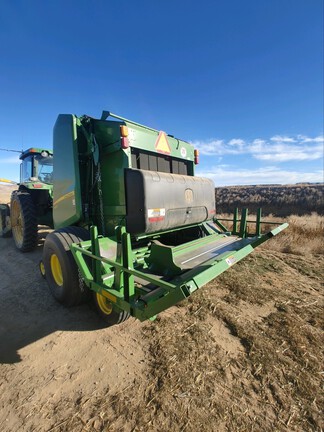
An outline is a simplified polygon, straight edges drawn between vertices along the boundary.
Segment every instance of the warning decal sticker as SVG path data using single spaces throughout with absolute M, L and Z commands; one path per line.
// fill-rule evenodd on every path
M 165 216 L 166 213 L 165 208 L 156 208 L 154 209 L 148 209 L 148 220 L 151 222 L 158 222 L 164 220 Z
M 166 133 L 161 131 L 158 136 L 157 140 L 155 144 L 155 148 L 158 152 L 166 154 L 170 154 L 171 152 L 171 150 L 168 142 L 167 139 Z
M 233 265 L 236 261 L 236 260 L 235 256 L 231 255 L 233 256 L 230 256 L 227 258 L 225 260 L 228 265 L 229 266 Z

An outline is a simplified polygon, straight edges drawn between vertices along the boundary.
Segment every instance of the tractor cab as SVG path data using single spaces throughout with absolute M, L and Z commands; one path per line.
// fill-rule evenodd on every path
M 20 183 L 26 184 L 27 183 L 37 183 L 39 182 L 50 185 L 53 183 L 53 155 L 52 151 L 35 148 L 30 148 L 21 153 L 20 159 L 22 160 L 20 172 Z

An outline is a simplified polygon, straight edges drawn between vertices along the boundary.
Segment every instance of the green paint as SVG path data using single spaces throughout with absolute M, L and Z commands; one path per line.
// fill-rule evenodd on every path
M 58 117 L 54 127 L 53 137 L 54 159 L 54 168 L 53 172 L 54 176 L 53 211 L 54 227 L 57 229 L 78 223 L 81 219 L 82 215 L 82 207 L 80 181 L 80 174 L 78 158 L 78 147 L 76 125 L 76 119 L 74 115 L 62 115 Z

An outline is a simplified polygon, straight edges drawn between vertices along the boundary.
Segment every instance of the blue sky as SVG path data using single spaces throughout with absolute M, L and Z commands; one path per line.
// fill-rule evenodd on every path
M 197 173 L 213 178 L 216 185 L 312 182 L 323 181 L 323 0 L 220 0 L 199 2 L 195 1 L 94 1 L 70 0 L 60 1 L 1 1 L 0 28 L 0 125 L 1 129 L 0 148 L 25 149 L 32 146 L 51 147 L 53 125 L 59 113 L 88 114 L 97 118 L 105 109 L 192 142 L 200 149 L 200 163 Z M 0 152 L 0 176 L 18 180 L 19 166 L 15 153 Z

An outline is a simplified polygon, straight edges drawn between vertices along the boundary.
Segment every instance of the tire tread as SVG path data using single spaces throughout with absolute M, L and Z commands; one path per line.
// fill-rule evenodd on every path
M 27 252 L 31 251 L 37 247 L 38 241 L 38 230 L 37 215 L 36 208 L 29 193 L 24 191 L 13 191 L 11 198 L 11 204 L 14 200 L 18 200 L 20 205 L 21 210 L 24 221 L 24 226 L 23 241 L 20 247 L 16 242 L 14 232 L 13 233 L 14 240 L 17 247 L 21 252 Z
M 64 292 L 60 297 L 55 290 L 55 283 L 53 284 L 52 275 L 49 276 L 48 282 L 53 295 L 58 301 L 66 306 L 75 306 L 89 299 L 89 290 L 86 288 L 84 283 L 80 286 L 80 277 L 78 268 L 70 249 L 70 244 L 80 242 L 89 238 L 89 234 L 88 231 L 80 227 L 68 227 L 66 228 L 62 228 L 52 232 L 47 237 L 45 241 L 43 257 L 43 261 L 46 269 L 46 274 L 50 273 L 50 267 L 48 262 L 50 251 L 56 248 L 63 254 L 64 262 L 60 264 L 66 266 L 70 269 L 69 275 L 71 276 L 70 283 L 65 287 Z
M 10 218 L 10 210 L 8 205 L 6 204 L 0 206 L 0 237 L 4 238 L 8 238 L 12 236 L 12 232 L 11 228 L 7 231 L 5 231 L 6 227 L 6 219 L 9 215 Z

